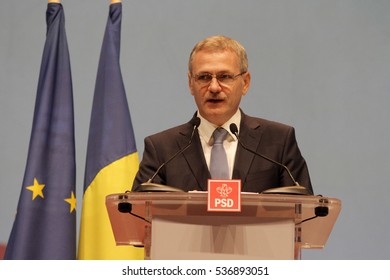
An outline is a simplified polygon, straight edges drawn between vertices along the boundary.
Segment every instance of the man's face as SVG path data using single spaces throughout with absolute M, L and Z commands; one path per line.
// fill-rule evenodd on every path
M 194 55 L 192 62 L 192 73 L 188 73 L 189 85 L 190 91 L 194 98 L 201 116 L 216 125 L 221 126 L 235 114 L 239 107 L 241 99 L 248 91 L 250 82 L 250 73 L 248 72 L 241 75 L 238 56 L 230 50 L 216 52 L 200 51 Z M 224 84 L 223 79 L 219 82 L 214 76 L 210 82 L 198 80 L 194 78 L 204 74 L 210 74 L 214 75 L 225 74 L 235 77 Z

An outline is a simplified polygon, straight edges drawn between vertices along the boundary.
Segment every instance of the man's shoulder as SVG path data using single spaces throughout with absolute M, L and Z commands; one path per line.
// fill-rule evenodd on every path
M 266 128 L 273 129 L 280 129 L 284 130 L 286 129 L 288 130 L 292 128 L 293 127 L 289 125 L 284 123 L 264 118 L 256 117 L 247 115 L 243 113 L 242 118 L 242 125 L 246 126 L 252 129 L 268 129 Z
M 149 137 L 155 139 L 173 139 L 171 138 L 177 136 L 181 135 L 186 134 L 192 129 L 192 125 L 188 122 L 188 123 L 181 124 L 167 129 L 161 131 L 148 136 Z

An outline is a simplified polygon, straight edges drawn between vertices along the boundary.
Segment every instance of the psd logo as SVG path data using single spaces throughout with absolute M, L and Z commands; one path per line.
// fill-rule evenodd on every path
M 208 179 L 208 211 L 231 212 L 241 212 L 241 180 L 220 180 Z

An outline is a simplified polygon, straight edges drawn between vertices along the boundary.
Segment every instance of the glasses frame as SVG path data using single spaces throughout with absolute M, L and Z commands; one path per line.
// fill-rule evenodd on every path
M 205 73 L 193 75 L 190 76 L 195 80 L 196 84 L 197 83 L 204 86 L 209 85 L 212 81 L 215 78 L 220 85 L 224 85 L 227 86 L 234 82 L 238 77 L 243 75 L 247 73 L 247 71 L 245 71 L 235 75 L 234 74 L 228 79 L 232 79 L 232 80 L 228 82 L 220 81 L 218 78 L 218 76 L 228 75 L 230 76 L 231 74 L 224 73 L 214 74 L 209 73 Z M 209 80 L 201 80 L 197 79 L 201 76 L 207 76 L 212 78 Z

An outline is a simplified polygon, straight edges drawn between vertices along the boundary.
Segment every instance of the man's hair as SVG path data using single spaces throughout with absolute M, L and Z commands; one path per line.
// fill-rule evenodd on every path
M 229 50 L 233 52 L 238 56 L 239 60 L 239 66 L 241 72 L 248 72 L 248 61 L 246 51 L 244 47 L 237 41 L 228 37 L 221 35 L 211 36 L 204 39 L 195 45 L 190 55 L 188 65 L 189 72 L 192 73 L 192 62 L 193 58 L 197 52 L 201 51 L 220 52 L 224 51 Z

